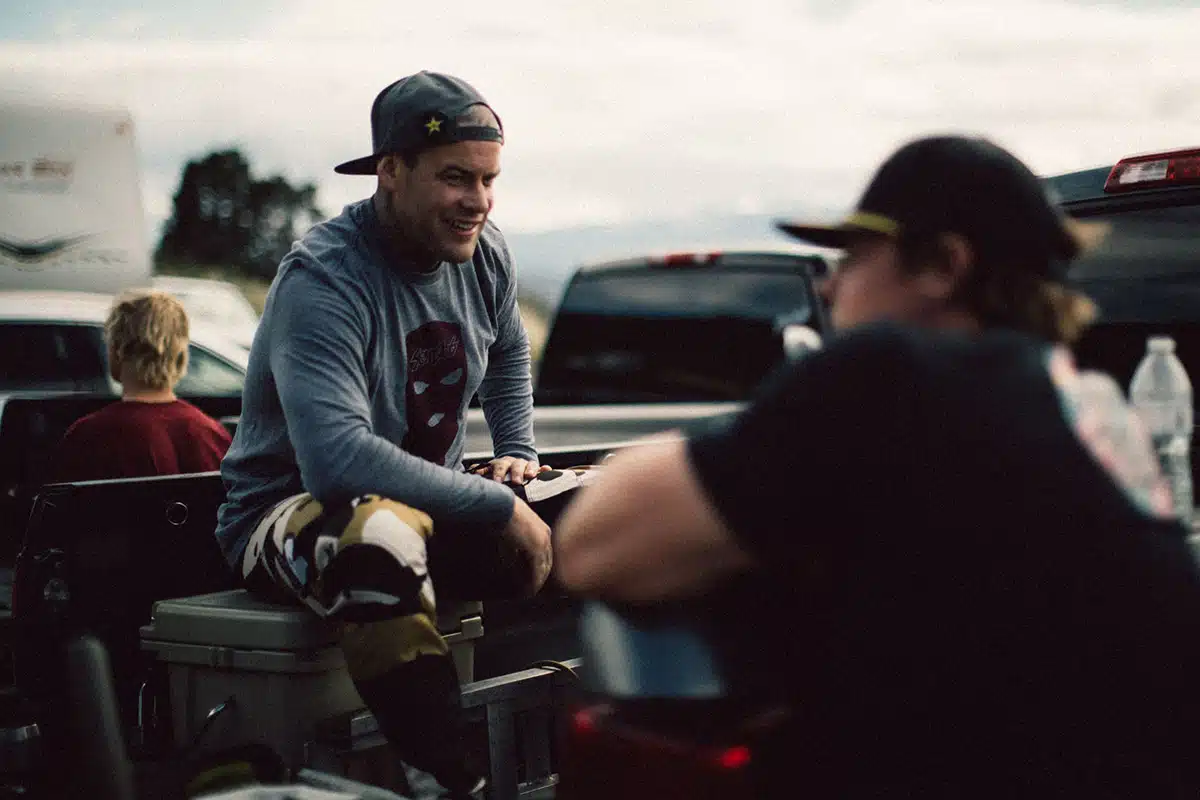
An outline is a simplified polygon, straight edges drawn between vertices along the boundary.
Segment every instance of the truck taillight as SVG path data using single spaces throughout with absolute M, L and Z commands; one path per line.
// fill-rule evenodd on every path
M 751 762 L 751 749 L 745 745 L 728 745 L 724 747 L 707 746 L 622 724 L 602 724 L 602 719 L 612 716 L 612 708 L 603 706 L 582 708 L 571 714 L 571 734 L 576 742 L 599 736 L 605 736 L 610 743 L 619 742 L 632 751 L 664 757 L 689 760 L 717 767 L 726 771 L 736 771 L 746 768 Z
M 716 759 L 716 763 L 721 767 L 728 770 L 738 770 L 744 768 L 750 763 L 751 757 L 751 753 L 749 748 L 745 746 L 730 747 L 719 753 Z
M 1200 148 L 1130 157 L 1120 160 L 1111 170 L 1104 187 L 1104 192 L 1119 192 L 1146 189 L 1200 184 Z
M 596 723 L 594 714 L 590 709 L 584 708 L 575 712 L 572 717 L 572 726 L 575 732 L 581 734 L 593 734 L 596 730 Z
M 674 253 L 663 256 L 660 263 L 664 266 L 694 266 L 714 263 L 719 257 L 721 253 L 713 252 L 708 253 Z
M 600 703 L 572 712 L 560 753 L 560 781 L 555 795 L 563 800 L 608 800 L 613 797 L 628 800 L 656 800 L 663 797 L 677 797 L 692 800 L 749 800 L 758 796 L 751 768 L 752 748 L 740 743 L 717 744 L 624 721 L 612 706 Z

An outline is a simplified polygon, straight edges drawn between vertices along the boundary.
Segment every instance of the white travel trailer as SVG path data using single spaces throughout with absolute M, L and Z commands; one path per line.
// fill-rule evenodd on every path
M 126 109 L 8 95 L 0 97 L 0 290 L 62 290 L 110 293 L 149 284 L 152 269 L 131 115 Z

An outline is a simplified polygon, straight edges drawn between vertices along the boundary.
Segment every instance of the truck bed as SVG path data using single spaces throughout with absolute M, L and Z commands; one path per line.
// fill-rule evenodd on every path
M 552 406 L 535 407 L 534 418 L 535 441 L 539 450 L 609 444 L 660 435 L 677 428 L 706 419 L 736 412 L 744 404 L 732 402 L 713 402 L 709 403 L 664 403 Z M 469 459 L 489 455 L 493 450 L 493 444 L 481 409 L 473 408 L 467 412 L 466 452 Z

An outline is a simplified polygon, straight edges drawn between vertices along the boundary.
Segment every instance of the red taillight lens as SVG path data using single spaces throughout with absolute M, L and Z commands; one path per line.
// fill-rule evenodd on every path
M 593 712 L 589 709 L 581 709 L 572 715 L 572 727 L 574 732 L 578 734 L 588 735 L 596 732 L 596 721 Z
M 691 800 L 748 800 L 755 796 L 751 770 L 752 752 L 749 746 L 703 744 L 622 721 L 609 706 L 597 705 L 575 710 L 571 713 L 561 751 L 560 781 L 556 796 L 564 800 L 607 800 L 618 797 L 628 800 L 656 800 L 663 797 L 685 797 Z
M 751 752 L 749 748 L 745 746 L 735 746 L 726 749 L 719 754 L 716 759 L 716 763 L 722 768 L 729 770 L 737 770 L 745 767 L 751 762 Z
M 1117 192 L 1195 184 L 1200 184 L 1200 149 L 1194 149 L 1126 158 L 1118 162 L 1110 172 L 1104 187 L 1105 192 Z

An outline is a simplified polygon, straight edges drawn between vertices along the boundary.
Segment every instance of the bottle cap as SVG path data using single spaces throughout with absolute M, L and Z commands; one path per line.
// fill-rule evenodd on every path
M 1155 353 L 1172 353 L 1175 349 L 1175 342 L 1173 338 L 1168 336 L 1156 336 L 1148 338 L 1148 351 Z

